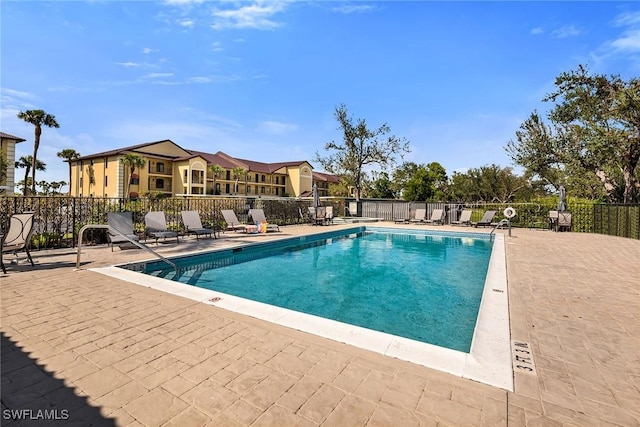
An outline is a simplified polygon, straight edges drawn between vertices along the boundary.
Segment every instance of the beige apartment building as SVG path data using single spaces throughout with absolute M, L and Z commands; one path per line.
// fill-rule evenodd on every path
M 25 139 L 2 132 L 0 132 L 0 158 L 3 170 L 0 176 L 0 187 L 2 187 L 0 193 L 7 194 L 13 194 L 15 191 L 16 180 L 15 175 L 15 146 L 17 143 L 24 142 Z
M 320 195 L 327 195 L 329 182 L 338 182 L 339 178 L 329 174 L 314 173 L 312 165 L 306 161 L 266 163 L 232 157 L 220 151 L 214 154 L 185 149 L 170 140 L 161 140 L 85 156 L 71 161 L 71 195 L 78 196 L 113 197 L 136 197 L 151 191 L 168 196 L 183 195 L 233 195 L 269 197 L 302 197 L 311 195 L 313 183 L 317 183 Z M 128 154 L 135 154 L 144 160 L 144 166 L 132 170 L 120 160 Z M 221 171 L 216 176 L 209 168 L 215 165 L 219 166 Z

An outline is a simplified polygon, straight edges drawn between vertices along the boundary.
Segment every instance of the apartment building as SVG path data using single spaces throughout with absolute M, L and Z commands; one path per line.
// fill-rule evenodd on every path
M 2 132 L 0 132 L 0 157 L 2 168 L 0 175 L 0 186 L 3 194 L 13 194 L 15 191 L 16 180 L 15 175 L 15 146 L 17 143 L 24 142 L 25 139 Z
M 268 163 L 236 158 L 220 151 L 214 154 L 185 149 L 170 140 L 161 140 L 84 156 L 71 161 L 71 194 L 77 196 L 116 197 L 136 197 L 147 192 L 154 192 L 168 196 L 183 195 L 232 195 L 274 197 L 299 197 L 311 193 L 314 180 L 313 166 L 308 161 L 299 161 Z M 144 166 L 132 168 L 120 160 L 133 153 L 144 160 Z M 321 174 L 322 189 L 327 179 L 337 182 L 337 177 L 327 178 L 327 174 Z M 215 166 L 219 167 L 217 175 L 210 169 Z

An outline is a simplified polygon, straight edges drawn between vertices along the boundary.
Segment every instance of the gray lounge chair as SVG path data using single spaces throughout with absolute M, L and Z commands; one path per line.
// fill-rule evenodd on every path
M 23 213 L 21 214 L 13 214 L 10 219 L 9 226 L 7 233 L 3 236 L 0 244 L 1 248 L 0 253 L 0 263 L 3 273 L 6 273 L 6 268 L 2 259 L 3 253 L 13 253 L 17 258 L 17 253 L 21 251 L 26 252 L 27 257 L 31 265 L 35 266 L 29 251 L 31 240 L 31 236 L 33 232 L 34 213 Z
M 203 227 L 198 211 L 181 211 L 182 220 L 188 234 L 193 232 L 198 240 L 200 235 L 207 235 L 211 237 L 217 238 L 214 229 L 207 228 Z
M 134 241 L 136 242 L 139 240 L 137 234 L 134 232 L 132 214 L 131 212 L 110 212 L 107 214 L 108 220 L 108 225 L 111 227 L 108 232 L 109 243 L 113 252 L 114 245 L 118 245 L 121 248 L 134 246 L 136 245 L 130 242 Z
M 461 212 L 459 219 L 451 221 L 452 226 L 453 225 L 471 225 L 471 216 L 473 211 L 470 209 L 466 209 Z
M 484 214 L 480 221 L 476 222 L 472 222 L 472 225 L 477 228 L 479 226 L 491 226 L 492 224 L 493 219 L 497 211 L 493 210 L 489 210 L 484 213 Z
M 431 224 L 436 224 L 443 225 L 444 223 L 444 209 L 438 208 L 437 208 L 433 210 L 431 218 L 424 221 L 424 223 Z
M 238 219 L 234 211 L 232 210 L 220 210 L 227 225 L 226 229 L 229 230 L 236 231 L 240 230 L 246 232 L 246 225 L 241 223 Z
M 145 231 L 146 235 L 155 239 L 155 243 L 158 244 L 159 237 L 165 240 L 168 238 L 176 238 L 176 242 L 179 243 L 178 232 L 168 230 L 165 214 L 161 211 L 154 211 L 146 214 L 145 217 Z
M 410 223 L 424 223 L 426 220 L 426 209 L 424 208 L 417 208 L 415 211 L 414 217 L 409 220 Z
M 273 231 L 280 231 L 278 224 L 273 224 L 268 222 L 264 213 L 263 209 L 250 209 L 249 214 L 252 218 L 255 225 L 257 225 L 260 223 L 267 223 L 266 232 Z

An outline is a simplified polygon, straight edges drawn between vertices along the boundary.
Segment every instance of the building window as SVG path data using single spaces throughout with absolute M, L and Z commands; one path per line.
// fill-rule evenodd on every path
M 106 187 L 108 184 L 108 176 L 105 176 L 104 179 L 104 186 Z
M 247 194 L 251 194 L 251 186 L 249 185 L 247 185 Z
M 230 192 L 230 184 L 226 183 L 228 184 L 225 184 L 225 193 L 229 194 Z
M 230 180 L 231 178 L 231 171 L 227 170 L 226 173 L 226 180 Z
M 159 173 L 164 173 L 164 164 L 162 163 L 157 163 L 156 166 L 156 172 Z
M 104 159 L 105 169 L 109 168 L 108 167 L 108 158 L 106 158 Z
M 276 188 L 275 191 L 275 195 L 279 195 L 279 188 Z
M 265 175 L 261 175 L 261 182 L 265 182 Z
M 159 189 L 164 189 L 164 179 L 156 179 L 156 188 Z
M 188 180 L 188 171 L 186 168 L 184 171 L 184 181 L 187 182 Z
M 282 185 L 285 185 L 285 181 L 286 177 L 282 177 Z
M 265 192 L 265 188 L 263 185 L 261 188 L 261 193 L 264 194 Z

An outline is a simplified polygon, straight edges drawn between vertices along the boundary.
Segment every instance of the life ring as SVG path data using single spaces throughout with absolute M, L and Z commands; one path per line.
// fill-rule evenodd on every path
M 516 216 L 516 211 L 515 209 L 511 207 L 506 207 L 503 212 L 504 216 L 508 219 L 510 219 Z

